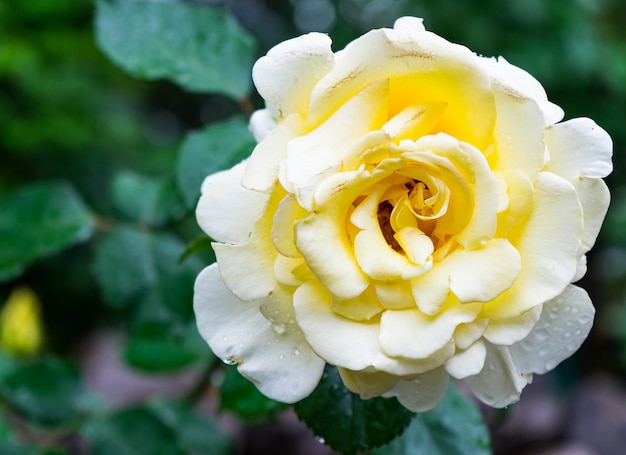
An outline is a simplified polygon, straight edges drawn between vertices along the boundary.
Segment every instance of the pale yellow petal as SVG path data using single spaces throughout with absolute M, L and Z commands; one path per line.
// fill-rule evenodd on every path
M 462 379 L 480 373 L 484 366 L 486 355 L 486 348 L 483 342 L 479 340 L 465 350 L 459 351 L 445 363 L 445 368 L 446 372 L 455 379 Z
M 289 403 L 298 401 L 309 395 L 317 385 L 322 375 L 325 363 L 310 349 L 300 330 L 286 330 L 279 335 L 272 325 L 260 312 L 261 300 L 246 302 L 240 300 L 230 293 L 221 280 L 217 264 L 213 264 L 205 269 L 198 277 L 195 284 L 194 307 L 199 332 L 205 339 L 215 354 L 227 363 L 237 364 L 240 372 L 252 382 L 265 395 L 276 400 Z
M 447 344 L 451 342 L 454 332 L 459 324 L 473 321 L 480 310 L 480 304 L 460 304 L 452 298 L 447 303 L 440 313 L 434 316 L 426 316 L 417 309 L 405 310 L 387 310 L 381 315 L 380 326 L 380 345 L 386 354 L 393 357 L 402 357 L 414 359 L 423 359 L 428 357 L 441 349 Z
M 585 290 L 570 284 L 561 295 L 545 303 L 540 317 L 533 329 L 526 338 L 513 345 L 509 349 L 514 362 L 519 371 L 524 372 L 541 374 L 551 370 L 579 349 L 583 342 L 587 337 L 592 327 L 595 311 L 590 299 Z
M 213 174 L 206 178 L 202 186 L 202 194 L 196 209 L 196 217 L 199 225 L 212 239 L 222 242 L 235 244 L 247 241 L 251 234 L 255 223 L 265 210 L 269 198 L 267 194 L 247 189 L 242 186 L 241 180 L 246 168 L 246 162 L 242 162 L 230 169 Z
M 274 47 L 254 65 L 252 75 L 256 88 L 266 102 L 278 111 L 281 117 L 285 117 L 293 113 L 297 113 L 305 117 L 308 111 L 311 91 L 317 82 L 333 67 L 334 58 L 331 48 L 331 40 L 327 35 L 319 33 L 311 33 L 283 42 Z
M 395 386 L 382 396 L 389 397 L 394 396 L 408 409 L 414 412 L 423 412 L 428 411 L 434 408 L 443 400 L 448 386 L 449 376 L 443 368 L 438 368 L 420 375 L 414 379 L 410 380 L 399 380 Z
M 492 407 L 501 408 L 509 405 L 519 400 L 522 390 L 528 383 L 532 381 L 532 375 L 521 373 L 517 370 L 511 355 L 507 347 L 502 347 L 485 342 L 485 346 L 487 350 L 485 362 L 484 366 L 481 372 L 464 380 L 474 394 L 482 401 Z
M 400 378 L 397 376 L 382 372 L 370 372 L 354 371 L 343 368 L 339 368 L 338 370 L 345 386 L 353 392 L 359 394 L 361 399 L 368 399 L 379 396 L 388 391 L 396 385 Z

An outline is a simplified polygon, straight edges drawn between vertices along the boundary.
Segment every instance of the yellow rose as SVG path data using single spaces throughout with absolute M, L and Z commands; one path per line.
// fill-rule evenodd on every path
M 194 306 L 200 331 L 218 357 L 237 366 L 264 394 L 279 401 L 294 402 L 307 396 L 318 384 L 325 362 L 337 366 L 346 386 L 363 397 L 394 396 L 413 412 L 434 408 L 442 399 L 450 376 L 463 380 L 482 401 L 497 408 L 515 402 L 533 374 L 547 372 L 578 349 L 590 330 L 595 309 L 585 291 L 571 284 L 585 274 L 585 255 L 595 241 L 609 203 L 609 192 L 601 178 L 611 172 L 612 143 L 605 131 L 584 117 L 562 122 L 563 110 L 548 101 L 542 86 L 527 73 L 502 59 L 483 58 L 424 29 L 419 18 L 400 18 L 392 29 L 373 30 L 333 54 L 329 37 L 314 32 L 277 45 L 255 64 L 253 78 L 267 108 L 252 115 L 251 128 L 259 142 L 249 160 L 206 179 L 197 211 L 198 224 L 213 238 L 217 262 L 204 270 L 196 281 Z

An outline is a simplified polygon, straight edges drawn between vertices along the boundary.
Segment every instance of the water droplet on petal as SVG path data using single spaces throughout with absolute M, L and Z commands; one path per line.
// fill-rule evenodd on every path
M 281 354 L 279 357 L 280 360 L 285 360 L 285 355 Z
M 301 353 L 299 349 L 297 348 L 295 348 L 293 352 L 295 354 L 293 355 L 299 356 Z
M 325 444 L 325 439 L 320 437 L 318 437 L 317 440 L 319 443 L 324 444 Z
M 227 365 L 233 365 L 237 364 L 236 359 L 235 361 L 232 357 L 228 357 L 225 359 L 223 359 L 223 363 L 225 363 Z
M 535 338 L 539 341 L 543 341 L 549 338 L 549 332 L 543 328 L 538 330 L 535 333 Z
M 284 324 L 274 324 L 273 327 L 274 331 L 280 335 L 282 335 L 286 330 Z
M 222 339 L 225 343 L 226 342 L 228 341 L 228 337 L 227 336 L 223 336 Z

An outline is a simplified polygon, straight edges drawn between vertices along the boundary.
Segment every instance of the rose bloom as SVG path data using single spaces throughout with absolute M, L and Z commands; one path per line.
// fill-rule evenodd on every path
M 611 172 L 612 139 L 590 119 L 579 118 L 559 123 L 564 111 L 548 101 L 544 89 L 531 75 L 501 59 L 483 58 L 424 29 L 420 18 L 400 18 L 392 29 L 372 30 L 333 54 L 328 36 L 314 32 L 279 44 L 255 64 L 252 78 L 267 107 L 253 114 L 250 125 L 258 143 L 249 160 L 206 178 L 197 210 L 198 223 L 212 239 L 217 261 L 197 277 L 194 304 L 199 330 L 217 356 L 234 365 L 268 397 L 291 404 L 309 395 L 318 383 L 326 363 L 337 366 L 345 386 L 363 398 L 395 396 L 408 409 L 419 412 L 435 407 L 442 399 L 450 377 L 463 380 L 481 401 L 498 408 L 516 401 L 534 373 L 545 373 L 577 350 L 592 327 L 594 308 L 585 290 L 573 285 L 586 271 L 585 253 L 593 246 L 609 203 L 609 191 L 601 179 Z

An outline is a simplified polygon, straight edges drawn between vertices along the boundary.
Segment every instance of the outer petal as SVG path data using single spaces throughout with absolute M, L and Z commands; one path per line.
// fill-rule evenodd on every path
M 265 297 L 270 294 L 276 283 L 273 273 L 267 273 L 273 270 L 277 253 L 271 241 L 271 231 L 273 215 L 277 209 L 280 200 L 284 196 L 284 192 L 280 187 L 273 192 L 265 212 L 255 223 L 252 234 L 246 242 L 235 245 L 216 243 L 212 244 L 217 261 L 220 265 L 220 272 L 225 283 L 229 290 L 239 298 L 246 301 Z
M 240 183 L 246 167 L 246 162 L 242 162 L 228 170 L 212 174 L 206 178 L 202 186 L 202 194 L 196 210 L 197 221 L 201 228 L 213 239 L 222 242 L 235 244 L 247 241 L 253 229 L 254 224 L 263 212 L 269 198 L 267 194 L 245 189 Z
M 575 276 L 578 260 L 577 253 L 582 232 L 582 212 L 575 189 L 565 180 L 551 173 L 541 172 L 538 178 L 535 194 L 535 208 L 529 216 L 523 231 L 519 233 L 519 240 L 514 243 L 522 258 L 522 268 L 518 278 L 510 289 L 484 306 L 482 316 L 487 318 L 504 319 L 515 317 L 540 304 L 560 294 Z
M 518 371 L 542 374 L 552 369 L 579 349 L 592 327 L 595 310 L 585 290 L 570 284 L 561 295 L 545 303 L 539 320 L 528 336 L 523 340 L 511 346 L 509 350 Z
M 488 327 L 485 329 L 484 336 L 491 344 L 509 346 L 526 337 L 534 327 L 542 311 L 542 306 L 541 304 L 534 307 L 522 314 L 511 318 L 490 321 Z
M 499 408 L 504 407 L 519 400 L 522 389 L 532 380 L 532 375 L 520 373 L 517 369 L 508 348 L 493 345 L 489 343 L 485 343 L 487 350 L 485 364 L 481 372 L 477 375 L 466 378 L 465 381 L 473 393 L 483 402 L 493 407 Z
M 546 93 L 543 87 L 532 75 L 520 68 L 509 63 L 502 57 L 496 58 L 484 58 L 484 63 L 489 66 L 489 71 L 492 77 L 496 80 L 498 85 L 509 88 L 523 97 L 535 100 L 540 108 L 548 124 L 552 124 L 561 120 L 564 114 L 563 110 L 558 106 L 548 101 Z
M 240 372 L 254 383 L 263 394 L 276 400 L 291 403 L 298 401 L 311 393 L 319 381 L 323 372 L 324 361 L 313 353 L 304 339 L 300 331 L 286 331 L 281 334 L 277 333 L 259 311 L 259 302 L 243 302 L 230 293 L 220 278 L 217 264 L 213 264 L 205 269 L 197 278 L 195 286 L 194 307 L 199 331 L 208 343 L 215 354 L 225 361 L 237 363 Z
M 423 374 L 412 380 L 399 380 L 395 387 L 382 396 L 389 397 L 395 396 L 406 408 L 414 412 L 424 412 L 433 409 L 442 401 L 447 389 L 449 379 L 448 375 L 443 368 L 439 368 Z
M 354 393 L 358 393 L 362 399 L 368 399 L 379 396 L 393 388 L 399 380 L 399 377 L 382 372 L 360 372 L 348 370 L 340 367 L 338 370 L 345 386 Z
M 284 117 L 297 112 L 305 117 L 308 109 L 311 91 L 320 78 L 324 76 L 333 66 L 334 57 L 331 48 L 331 40 L 327 35 L 319 33 L 311 33 L 283 42 L 273 48 L 263 57 L 258 60 L 253 69 L 253 80 L 261 96 Z
M 608 175 L 612 170 L 612 141 L 608 134 L 593 121 L 586 118 L 577 118 L 552 126 L 546 130 L 545 139 L 550 155 L 550 160 L 544 169 L 566 178 L 576 189 L 583 207 L 584 221 L 584 232 L 582 242 L 583 252 L 588 251 L 594 244 L 607 211 L 610 198 L 608 187 L 599 179 Z

